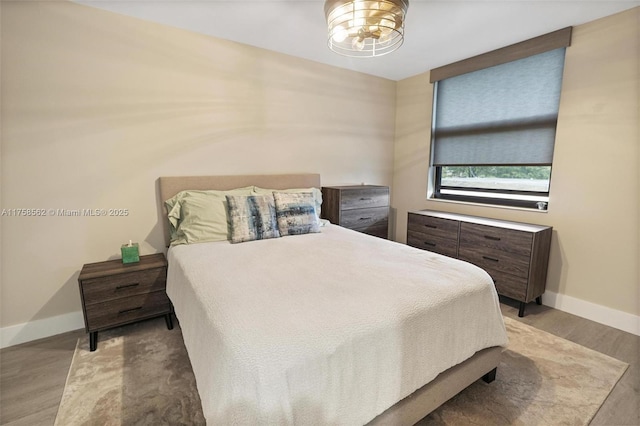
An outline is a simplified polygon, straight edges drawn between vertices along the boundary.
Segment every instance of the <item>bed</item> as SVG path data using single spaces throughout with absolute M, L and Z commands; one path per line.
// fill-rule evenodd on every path
M 167 293 L 172 301 L 196 379 L 207 424 L 353 424 L 412 425 L 479 378 L 489 382 L 494 379 L 502 348 L 508 342 L 492 280 L 484 271 L 470 264 L 328 224 L 320 232 L 234 244 L 224 241 L 172 246 L 168 251 Z M 316 174 L 285 175 L 168 177 L 159 178 L 159 200 L 166 200 L 184 190 L 231 189 L 252 186 L 275 189 L 320 187 L 320 176 Z M 166 219 L 163 224 L 168 245 L 170 228 Z

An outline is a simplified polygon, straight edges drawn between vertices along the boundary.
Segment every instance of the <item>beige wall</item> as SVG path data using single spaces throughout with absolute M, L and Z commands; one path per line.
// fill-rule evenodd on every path
M 140 242 L 142 254 L 163 251 L 162 234 L 156 211 L 155 179 L 165 175 L 319 172 L 325 184 L 360 183 L 391 184 L 395 118 L 395 82 L 390 81 L 106 12 L 77 4 L 58 2 L 2 2 L 2 146 L 2 208 L 86 209 L 91 208 L 129 208 L 128 217 L 2 217 L 1 327 L 5 327 L 81 310 L 76 278 L 83 264 L 119 256 L 119 246 L 130 239 Z
M 639 228 L 640 180 L 638 172 L 640 162 L 638 117 L 640 46 L 639 37 L 640 7 L 616 15 L 574 27 L 572 44 L 567 51 L 552 174 L 549 210 L 544 213 L 449 203 L 426 200 L 430 136 L 432 89 L 428 72 L 399 82 L 397 92 L 396 138 L 392 204 L 396 210 L 397 222 L 396 232 L 398 241 L 406 241 L 407 211 L 424 208 L 541 224 L 552 225 L 554 230 L 547 286 L 549 291 L 639 316 Z
M 638 8 L 575 28 L 572 47 L 568 48 L 548 213 L 542 213 L 426 201 L 432 88 L 426 73 L 397 83 L 65 2 L 1 2 L 1 194 L 2 208 L 82 209 L 87 208 L 128 208 L 128 217 L 2 217 L 1 238 L 0 328 L 80 310 L 76 278 L 83 263 L 118 257 L 120 244 L 131 239 L 140 242 L 142 254 L 162 251 L 162 234 L 156 211 L 155 180 L 161 175 L 320 172 L 325 184 L 360 183 L 392 184 L 397 240 L 405 241 L 407 210 L 427 208 L 550 225 L 555 227 L 547 289 L 638 316 L 639 209 L 638 90 Z M 612 176 L 619 176 L 614 187 L 609 185 Z

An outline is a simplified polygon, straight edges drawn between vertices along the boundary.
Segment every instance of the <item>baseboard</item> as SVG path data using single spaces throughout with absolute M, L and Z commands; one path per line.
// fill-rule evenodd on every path
M 640 336 L 640 316 L 634 315 L 590 302 L 579 299 L 569 296 L 547 291 L 542 295 L 542 303 L 547 306 L 575 315 L 609 326 L 636 335 Z
M 6 327 L 0 329 L 0 348 L 3 348 L 71 331 L 84 328 L 84 319 L 82 311 L 78 311 L 70 313 Z

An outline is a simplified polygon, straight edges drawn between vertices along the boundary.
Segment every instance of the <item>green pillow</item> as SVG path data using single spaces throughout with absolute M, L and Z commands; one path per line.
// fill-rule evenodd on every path
M 182 191 L 170 199 L 165 201 L 168 213 L 168 218 L 170 225 L 170 235 L 171 245 L 188 244 L 215 241 L 223 241 L 228 239 L 229 222 L 227 214 L 226 195 L 252 195 L 253 186 L 225 191 L 213 190 L 188 190 Z

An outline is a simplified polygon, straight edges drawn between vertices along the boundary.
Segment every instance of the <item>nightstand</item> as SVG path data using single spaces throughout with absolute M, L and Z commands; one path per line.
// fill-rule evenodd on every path
M 94 351 L 97 346 L 97 338 L 98 332 L 104 330 L 159 316 L 165 316 L 166 323 L 169 330 L 173 328 L 172 317 L 173 307 L 165 291 L 166 284 L 167 262 L 163 253 L 141 256 L 139 263 L 123 264 L 121 259 L 96 263 L 84 264 L 78 279 L 86 330 L 90 335 L 90 350 Z
M 383 238 L 388 238 L 389 198 L 389 187 L 373 185 L 357 185 L 353 186 L 336 186 L 322 187 L 323 202 L 321 212 L 322 218 L 327 219 L 332 223 L 361 232 Z

